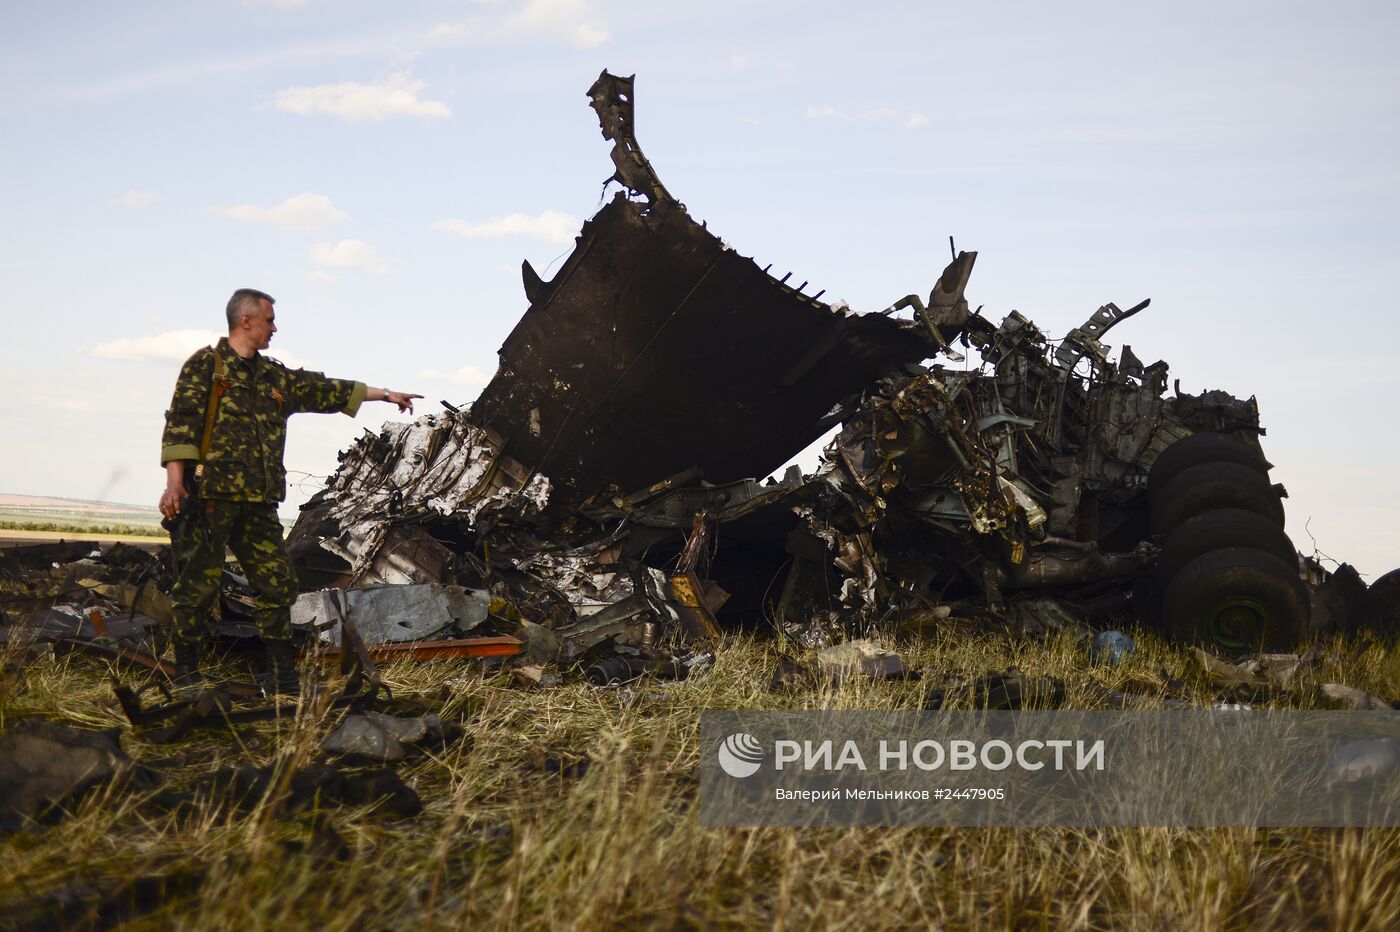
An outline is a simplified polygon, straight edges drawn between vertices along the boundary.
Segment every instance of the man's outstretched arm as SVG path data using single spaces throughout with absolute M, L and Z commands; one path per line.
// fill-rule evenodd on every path
M 354 417 L 362 401 L 388 401 L 397 405 L 402 412 L 412 412 L 412 401 L 421 395 L 368 386 L 363 382 L 325 377 L 322 373 L 299 370 L 284 370 L 290 392 L 287 413 L 308 412 L 332 413 L 339 411 Z
M 371 401 L 386 401 L 397 405 L 400 412 L 413 413 L 413 400 L 423 398 L 421 394 L 399 392 L 386 389 L 367 386 L 365 399 Z

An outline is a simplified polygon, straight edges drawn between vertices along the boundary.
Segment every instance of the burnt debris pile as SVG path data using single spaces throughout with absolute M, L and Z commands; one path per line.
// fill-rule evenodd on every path
M 1256 403 L 1219 392 L 1169 394 L 1167 363 L 1144 364 L 1127 345 L 1113 357 L 1103 340 L 1111 328 L 1148 307 L 1105 305 L 1056 342 L 1014 310 L 998 324 L 971 310 L 965 295 L 977 253 L 957 252 L 926 298 L 910 294 L 880 313 L 855 314 L 739 255 L 690 216 L 662 185 L 634 137 L 633 82 L 604 72 L 588 93 L 612 150 L 620 192 L 583 227 L 572 253 L 551 282 L 522 267 L 529 308 L 501 348 L 498 373 L 474 403 L 368 434 L 346 451 L 330 483 L 304 509 L 290 542 L 304 588 L 347 590 L 383 585 L 457 585 L 511 612 L 532 660 L 570 664 L 611 658 L 610 670 L 683 672 L 723 628 L 771 626 L 800 647 L 821 646 L 876 630 L 954 617 L 1040 628 L 1133 620 L 1224 649 L 1287 649 L 1316 633 L 1384 622 L 1391 603 L 1345 568 L 1332 573 L 1298 554 L 1283 530 L 1283 488 L 1270 480 Z M 816 472 L 759 481 L 832 428 L 839 428 Z

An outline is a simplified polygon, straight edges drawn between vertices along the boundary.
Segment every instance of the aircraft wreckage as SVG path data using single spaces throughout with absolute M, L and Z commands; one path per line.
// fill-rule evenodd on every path
M 1131 620 L 1221 652 L 1270 652 L 1237 665 L 1198 651 L 1204 674 L 1229 698 L 1276 695 L 1320 653 L 1287 653 L 1316 635 L 1400 632 L 1400 569 L 1367 586 L 1345 563 L 1332 572 L 1297 552 L 1283 530 L 1283 487 L 1271 482 L 1256 403 L 1216 391 L 1168 394 L 1167 363 L 1143 364 L 1126 345 L 1112 358 L 1103 340 L 1110 329 L 1148 306 L 1106 304 L 1055 344 L 1017 311 L 996 323 L 971 310 L 965 294 L 977 254 L 956 253 L 925 299 L 912 294 L 873 314 L 826 304 L 728 248 L 664 189 L 633 135 L 633 82 L 604 72 L 588 92 L 611 150 L 620 192 L 582 228 L 572 254 L 550 282 L 523 265 L 529 308 L 501 348 L 499 371 L 474 403 L 367 433 L 341 454 L 339 469 L 303 510 L 288 540 L 302 591 L 291 612 L 309 663 L 341 665 L 335 693 L 320 692 L 315 708 L 338 716 L 318 747 L 338 763 L 223 767 L 180 789 L 145 795 L 153 805 L 183 807 L 195 800 L 283 815 L 307 804 L 379 805 L 404 818 L 423 810 L 417 792 L 391 771 L 359 764 L 393 764 L 459 739 L 461 732 L 414 697 L 397 704 L 379 662 L 475 657 L 506 665 L 522 684 L 556 685 L 573 670 L 602 687 L 646 676 L 680 678 L 704 668 L 723 629 L 773 627 L 785 643 L 770 689 L 801 688 L 819 676 L 791 658 L 814 654 L 822 676 L 918 677 L 866 635 L 899 631 L 1104 629 L 1090 643 L 1093 662 L 1117 662 L 1134 648 L 1117 626 Z M 158 658 L 170 624 L 171 553 L 61 541 L 0 551 L 0 676 L 45 653 L 83 653 L 164 675 L 113 683 L 120 709 L 150 744 L 297 714 L 290 696 L 257 704 L 262 687 L 217 679 L 197 690 L 164 688 L 175 669 Z M 95 784 L 151 788 L 155 768 L 134 767 L 115 734 L 28 719 L 0 736 L 0 835 L 51 814 Z M 927 690 L 925 709 L 963 701 L 995 710 L 1058 706 L 1066 684 L 1009 670 Z M 225 656 L 255 645 L 254 594 L 228 563 L 215 628 Z M 1400 703 L 1339 683 L 1325 683 L 1320 695 L 1350 708 L 1394 711 Z M 819 469 L 759 481 L 834 428 Z M 540 769 L 566 774 L 588 762 L 541 755 Z M 1106 707 L 1131 704 L 1128 692 L 1102 690 Z M 1188 699 L 1163 696 L 1164 708 L 1191 707 Z
M 1349 566 L 1333 574 L 1298 554 L 1283 530 L 1283 487 L 1270 481 L 1256 402 L 1218 392 L 1167 395 L 1167 363 L 1144 365 L 1127 345 L 1112 359 L 1102 339 L 1110 329 L 1148 306 L 1103 306 L 1056 344 L 1014 310 L 998 324 L 969 309 L 965 293 L 977 253 L 957 252 L 926 300 L 911 294 L 876 314 L 826 304 L 726 246 L 667 192 L 634 136 L 633 80 L 603 72 L 588 93 L 611 149 L 619 193 L 583 226 L 571 255 L 551 281 L 522 266 L 528 309 L 500 349 L 500 368 L 475 403 L 368 434 L 344 452 L 334 477 L 303 509 L 290 540 L 303 588 L 449 583 L 484 591 L 519 611 L 537 654 L 569 663 L 598 650 L 643 666 L 686 658 L 726 626 L 772 625 L 799 645 L 822 645 L 882 624 L 961 617 L 1034 625 L 1135 618 L 1177 638 L 1229 648 L 1288 649 L 1305 637 L 1385 613 Z M 758 481 L 835 426 L 817 472 Z M 962 351 L 976 351 L 982 367 L 963 367 Z

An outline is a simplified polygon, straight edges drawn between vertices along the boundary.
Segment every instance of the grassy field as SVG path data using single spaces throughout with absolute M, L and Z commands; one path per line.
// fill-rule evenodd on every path
M 767 684 L 778 655 L 774 642 L 746 635 L 725 641 L 711 670 L 688 681 L 596 689 L 574 680 L 556 689 L 526 689 L 469 661 L 398 665 L 384 671 L 399 701 L 419 701 L 465 731 L 443 750 L 398 767 L 424 800 L 423 814 L 399 821 L 361 808 L 334 808 L 276 819 L 269 801 L 240 814 L 201 804 L 177 816 L 150 806 L 152 791 L 91 794 L 61 824 L 0 839 L 0 924 L 23 920 L 39 897 L 77 879 L 95 889 L 141 875 L 172 876 L 170 900 L 140 920 L 137 927 L 374 929 L 419 927 L 568 928 L 772 927 L 776 928 L 1389 929 L 1400 927 L 1400 832 L 1390 830 L 710 829 L 699 827 L 696 802 L 699 710 L 710 708 L 918 708 L 930 686 L 1015 665 L 1028 674 L 1062 677 L 1070 686 L 1070 707 L 1094 707 L 1095 686 L 1167 689 L 1168 679 L 1183 679 L 1189 695 L 1207 701 L 1212 690 L 1192 658 L 1143 633 L 1138 653 L 1121 667 L 1091 667 L 1072 638 L 1036 640 L 947 632 L 897 645 L 924 682 L 848 681 L 794 693 L 770 693 Z M 144 743 L 117 710 L 101 661 L 45 658 L 8 674 L 0 689 L 0 730 L 39 714 L 96 728 L 122 727 L 125 748 L 139 761 L 160 761 L 166 789 L 185 787 L 223 762 L 276 763 L 285 771 L 312 759 L 333 718 L 306 702 L 296 719 L 207 733 L 174 747 Z M 1286 706 L 1322 706 L 1316 685 L 1334 680 L 1387 695 L 1399 680 L 1396 648 L 1336 644 Z

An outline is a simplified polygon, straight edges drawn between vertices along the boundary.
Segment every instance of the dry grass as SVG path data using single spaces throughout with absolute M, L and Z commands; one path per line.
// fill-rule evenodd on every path
M 1092 668 L 1072 640 L 1030 641 L 950 635 L 899 645 L 911 666 L 927 671 L 924 683 L 851 681 L 809 692 L 775 695 L 766 690 L 777 652 L 771 641 L 739 636 L 720 648 L 714 669 L 690 681 L 596 691 L 581 683 L 530 691 L 468 662 L 400 665 L 385 670 L 396 695 L 430 697 L 465 728 L 466 739 L 399 769 L 424 799 L 425 813 L 399 822 L 365 810 L 338 808 L 325 813 L 355 855 L 337 862 L 291 848 L 312 838 L 316 812 L 275 819 L 268 806 L 236 814 L 204 806 L 175 816 L 142 804 L 147 792 L 93 793 L 59 824 L 0 839 L 0 927 L 41 896 L 77 879 L 99 888 L 122 878 L 161 873 L 202 878 L 135 922 L 138 927 L 359 929 L 433 926 L 535 928 L 770 926 L 778 928 L 990 927 L 1171 929 L 1266 928 L 1394 929 L 1400 926 L 1400 834 L 1392 830 L 702 829 L 697 818 L 698 719 L 704 708 L 918 708 L 925 690 L 945 677 L 977 675 L 1009 666 L 1069 681 L 1072 705 L 1089 705 L 1089 685 L 1159 687 L 1178 677 L 1203 698 L 1209 689 L 1185 655 L 1144 634 L 1137 655 L 1120 668 Z M 226 761 L 293 764 L 310 758 L 329 723 L 306 707 L 296 720 L 207 733 L 176 747 L 150 745 L 127 728 L 123 744 L 138 761 L 186 755 L 184 763 L 163 769 L 167 789 L 179 788 Z M 0 730 L 34 714 L 95 727 L 125 726 L 99 662 L 49 657 L 0 683 Z M 1314 681 L 1336 680 L 1382 693 L 1395 691 L 1398 652 L 1393 648 L 1333 646 Z M 563 776 L 537 764 L 546 757 L 589 761 L 583 776 Z M 1295 702 L 1311 704 L 1316 694 L 1306 685 Z

